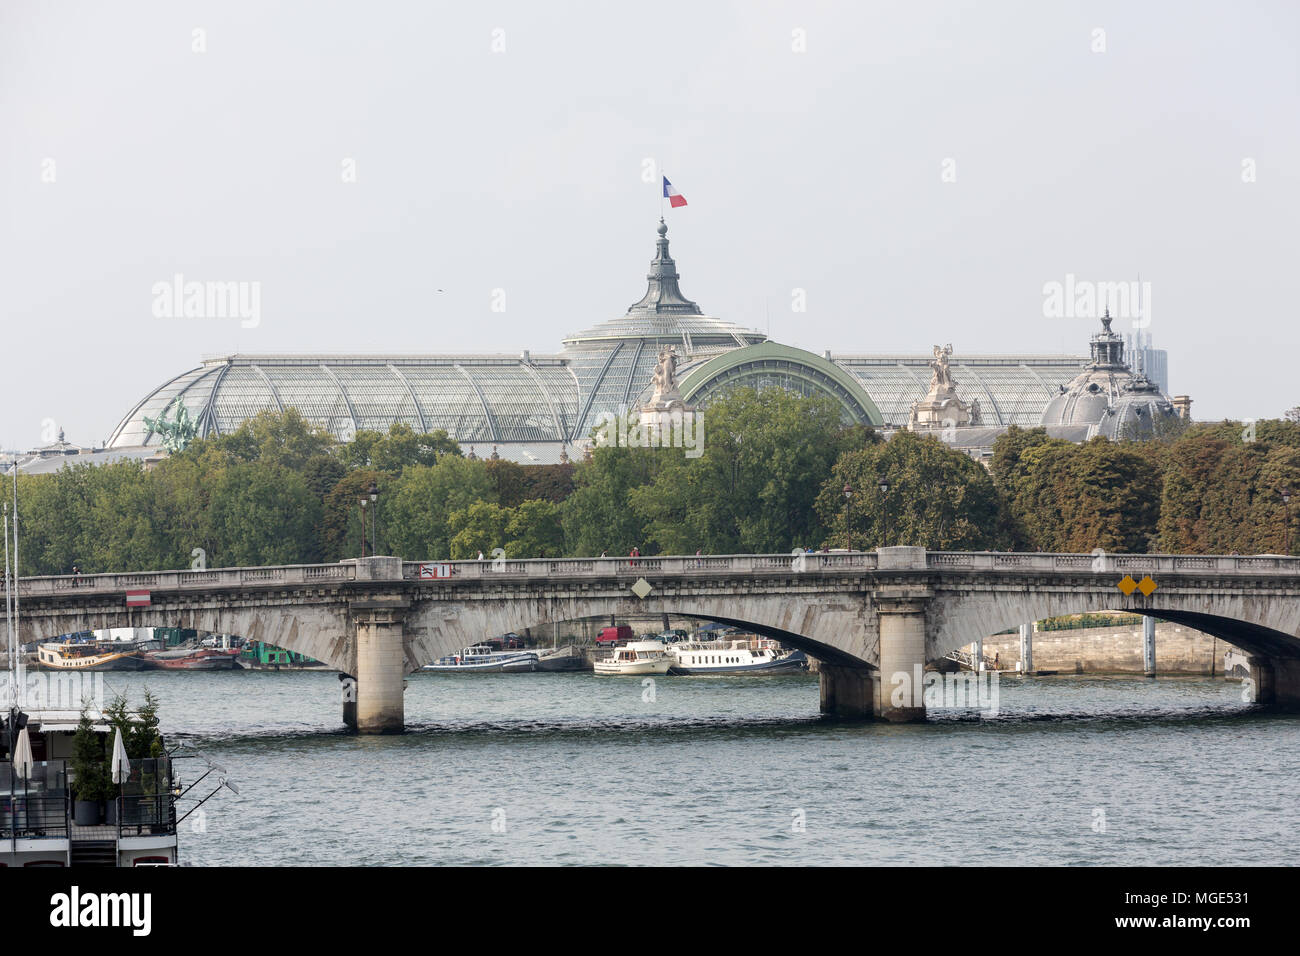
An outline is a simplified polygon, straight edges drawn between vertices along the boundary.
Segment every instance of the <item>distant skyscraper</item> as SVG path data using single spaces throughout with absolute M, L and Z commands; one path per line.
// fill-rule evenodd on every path
M 1169 394 L 1168 379 L 1168 355 L 1166 350 L 1153 348 L 1151 333 L 1138 330 L 1125 336 L 1126 351 L 1131 369 L 1142 371 L 1164 393 Z

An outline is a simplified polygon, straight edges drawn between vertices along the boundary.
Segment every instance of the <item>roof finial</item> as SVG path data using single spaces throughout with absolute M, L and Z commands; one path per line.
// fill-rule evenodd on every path
M 657 226 L 657 231 L 660 236 L 666 236 L 667 230 L 666 222 L 661 215 L 658 228 Z

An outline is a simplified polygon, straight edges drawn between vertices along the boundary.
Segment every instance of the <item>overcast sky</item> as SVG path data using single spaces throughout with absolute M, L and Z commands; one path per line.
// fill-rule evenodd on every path
M 39 445 L 44 421 L 57 421 L 74 443 L 99 443 L 145 393 L 209 355 L 236 352 L 558 352 L 564 335 L 620 314 L 642 295 L 660 205 L 658 179 L 645 180 L 646 159 L 659 163 L 690 204 L 666 214 L 684 291 L 705 310 L 809 350 L 922 352 L 949 341 L 957 352 L 1083 352 L 1096 320 L 1045 315 L 1045 283 L 1149 281 L 1151 335 L 1169 354 L 1170 390 L 1192 395 L 1195 418 L 1275 417 L 1300 401 L 1295 381 L 1300 194 L 1300 17 L 1296 3 L 750 3 L 84 2 L 5 1 L 0 7 L 0 300 L 5 322 L 0 447 Z M 187 280 L 260 283 L 260 319 L 156 317 L 154 285 L 180 274 Z M 807 312 L 792 312 L 794 289 L 805 290 Z

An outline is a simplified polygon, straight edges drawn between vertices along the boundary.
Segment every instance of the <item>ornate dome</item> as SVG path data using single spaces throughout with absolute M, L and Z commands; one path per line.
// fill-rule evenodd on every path
M 1170 400 L 1145 375 L 1130 368 L 1124 360 L 1123 338 L 1110 330 L 1112 319 L 1108 310 L 1102 318 L 1103 331 L 1094 334 L 1090 341 L 1091 360 L 1084 370 L 1049 401 L 1042 415 L 1041 425 L 1088 425 L 1090 437 L 1099 434 L 1112 439 L 1147 439 L 1179 416 Z
M 625 315 L 602 322 L 591 328 L 568 336 L 563 340 L 567 350 L 590 348 L 609 348 L 617 341 L 647 338 L 668 340 L 682 345 L 688 354 L 707 347 L 737 348 L 764 341 L 767 337 L 760 332 L 717 317 L 705 315 L 696 303 L 685 298 L 679 287 L 680 276 L 670 255 L 666 223 L 661 219 L 657 229 L 656 251 L 647 276 L 647 290 L 641 299 L 629 307 Z

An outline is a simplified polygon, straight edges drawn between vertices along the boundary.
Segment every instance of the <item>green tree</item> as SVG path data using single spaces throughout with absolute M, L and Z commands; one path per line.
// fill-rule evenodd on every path
M 448 521 L 451 557 L 458 560 L 473 559 L 481 550 L 485 557 L 490 557 L 494 548 L 505 549 L 510 537 L 508 529 L 513 512 L 489 501 L 476 501 L 464 509 L 451 512 Z M 507 557 L 521 557 L 524 555 L 511 555 L 507 548 Z
M 448 519 L 452 512 L 466 509 L 477 501 L 495 501 L 495 492 L 484 461 L 444 454 L 433 465 L 407 466 L 391 491 L 383 496 L 381 515 L 385 532 L 383 538 L 396 554 L 410 560 L 446 559 L 451 554 Z
M 652 449 L 657 465 L 651 480 L 629 490 L 629 500 L 649 539 L 661 553 L 688 553 L 700 548 L 711 553 L 783 552 L 822 539 L 826 530 L 813 505 L 840 451 L 850 442 L 876 441 L 874 432 L 844 432 L 838 407 L 826 398 L 800 396 L 778 389 L 739 388 L 711 401 L 703 413 L 703 453 L 690 459 L 678 448 Z
M 990 474 L 969 456 L 949 448 L 932 436 L 922 436 L 909 431 L 896 431 L 889 441 L 876 443 L 842 454 L 822 487 L 815 505 L 830 533 L 827 542 L 863 550 L 884 545 L 910 545 L 939 550 L 984 550 L 1003 546 L 1004 524 L 1000 510 L 1001 503 Z M 882 479 L 889 486 L 886 493 L 879 488 Z M 852 492 L 847 499 L 844 494 L 846 484 Z
M 301 476 L 282 466 L 238 462 L 224 468 L 211 478 L 210 514 L 214 544 L 213 565 L 232 566 L 311 563 L 320 561 L 320 548 L 316 532 L 321 520 L 321 502 L 314 497 Z

